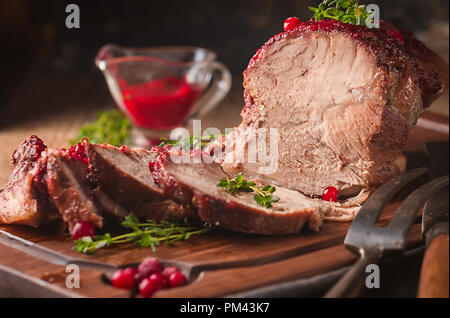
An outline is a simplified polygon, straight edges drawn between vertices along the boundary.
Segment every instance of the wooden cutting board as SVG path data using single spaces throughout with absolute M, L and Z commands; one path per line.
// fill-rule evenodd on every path
M 338 269 L 351 264 L 356 260 L 356 256 L 345 249 L 343 241 L 349 226 L 348 222 L 325 222 L 318 234 L 307 230 L 295 235 L 273 237 L 269 236 L 250 235 L 215 229 L 204 235 L 190 238 L 188 241 L 176 242 L 174 246 L 161 245 L 155 253 L 148 249 L 135 247 L 130 244 L 99 250 L 93 255 L 80 254 L 72 249 L 73 243 L 67 235 L 55 233 L 54 229 L 33 229 L 17 226 L 0 226 L 3 230 L 69 256 L 117 265 L 136 263 L 148 256 L 155 256 L 164 260 L 178 262 L 182 268 L 190 273 L 190 282 L 186 286 L 156 292 L 155 297 L 219 297 L 234 294 L 270 284 L 311 277 Z M 67 275 L 65 266 L 56 265 L 23 253 L 3 241 L 0 245 L 0 290 L 8 290 L 12 295 L 27 296 L 110 297 L 128 297 L 133 296 L 127 291 L 113 288 L 102 279 L 102 272 L 81 268 L 81 285 L 79 289 L 66 289 L 65 284 Z M 439 140 L 448 140 L 448 118 L 429 114 L 424 116 L 419 125 L 412 130 L 406 150 L 409 168 L 425 165 L 427 160 L 423 151 L 425 142 Z M 403 190 L 386 208 L 379 221 L 380 225 L 388 223 L 391 217 L 408 192 Z M 420 217 L 418 217 L 409 235 L 408 250 L 423 244 L 420 226 Z

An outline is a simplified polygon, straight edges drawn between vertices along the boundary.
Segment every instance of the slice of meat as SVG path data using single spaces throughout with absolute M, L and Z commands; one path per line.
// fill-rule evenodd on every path
M 209 224 L 236 231 L 251 233 L 273 235 L 298 233 L 307 222 L 310 229 L 319 230 L 325 212 L 334 211 L 337 216 L 341 214 L 347 215 L 358 210 L 359 205 L 346 202 L 336 204 L 328 203 L 318 199 L 312 199 L 298 192 L 281 187 L 276 188 L 275 194 L 280 197 L 279 201 L 272 204 L 270 209 L 257 204 L 253 197 L 255 193 L 242 193 L 235 195 L 227 193 L 225 189 L 217 186 L 221 179 L 227 177 L 220 166 L 216 164 L 196 163 L 175 163 L 171 161 L 169 153 L 163 153 L 153 163 L 150 167 L 155 180 L 162 188 L 168 197 L 177 202 L 196 210 L 200 218 Z
M 131 210 L 126 208 L 108 195 L 99 187 L 93 189 L 98 203 L 104 211 L 104 212 L 118 220 L 122 220 L 132 212 L 136 217 L 150 219 L 156 221 L 176 219 L 182 219 L 186 218 L 193 219 L 197 216 L 191 209 L 185 208 L 171 200 L 165 199 L 161 201 L 150 201 L 135 205 Z
M 116 215 L 123 215 L 124 211 L 130 211 L 138 217 L 145 217 L 157 221 L 172 218 L 180 219 L 185 218 L 195 218 L 195 213 L 190 209 L 184 208 L 165 197 L 162 191 L 154 181 L 149 169 L 149 164 L 158 154 L 157 152 L 140 149 L 131 149 L 125 146 L 120 148 L 106 144 L 90 144 L 87 139 L 82 139 L 84 144 L 93 176 L 101 190 L 106 197 L 102 197 L 103 205 L 107 206 L 112 213 Z M 113 200 L 123 208 L 114 208 Z
M 148 164 L 156 157 L 157 153 L 150 151 L 140 149 L 136 150 L 126 147 L 120 148 L 107 144 L 90 144 L 87 139 L 83 139 L 83 143 L 85 147 L 92 173 L 94 177 L 105 192 L 112 196 L 116 200 L 125 204 L 130 203 L 143 202 L 155 200 L 161 200 L 163 194 L 161 190 L 154 182 L 151 174 L 148 168 Z
M 342 196 L 352 196 L 380 185 L 387 180 L 403 172 L 406 167 L 406 159 L 402 153 L 410 130 L 415 124 L 423 109 L 417 62 L 396 40 L 379 31 L 329 20 L 305 22 L 297 29 L 284 32 L 273 37 L 255 54 L 244 73 L 244 96 L 246 104 L 241 114 L 243 123 L 219 142 L 228 147 L 220 159 L 226 173 L 233 177 L 240 172 L 248 179 L 260 178 L 275 185 L 299 191 L 311 197 L 319 197 L 327 186 L 335 186 Z M 276 152 L 276 170 L 262 173 L 261 168 L 267 164 L 260 161 L 254 163 L 238 159 L 242 153 L 247 157 L 251 144 L 261 147 L 255 137 L 243 137 L 249 130 L 266 129 L 267 135 L 271 128 L 278 131 L 278 148 Z
M 54 203 L 70 231 L 77 222 L 84 221 L 90 222 L 96 227 L 101 228 L 103 224 L 102 210 L 96 204 L 93 190 L 90 186 L 88 178 L 89 174 L 88 164 L 81 159 L 76 159 L 72 157 L 69 151 L 63 149 L 55 151 L 49 155 L 47 163 L 47 185 L 49 193 Z
M 13 154 L 10 168 L 11 172 L 8 184 L 0 194 L 0 224 L 21 224 L 36 227 L 46 224 L 59 217 L 57 211 L 50 200 L 45 184 L 46 182 L 46 167 L 47 157 L 46 152 L 47 146 L 36 136 L 32 135 L 22 142 Z

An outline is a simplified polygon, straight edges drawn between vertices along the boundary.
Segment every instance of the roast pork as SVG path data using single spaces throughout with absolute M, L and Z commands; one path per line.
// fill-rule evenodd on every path
M 445 76 L 438 77 L 438 87 L 432 92 L 425 87 L 429 80 L 424 71 L 430 69 L 423 63 L 419 66 L 418 58 L 423 59 L 423 55 L 414 55 L 397 40 L 383 31 L 343 23 L 333 20 L 322 20 L 318 22 L 312 20 L 302 23 L 298 28 L 275 35 L 254 55 L 243 75 L 245 106 L 242 111 L 242 123 L 229 134 L 217 142 L 228 147 L 219 159 L 225 172 L 231 176 L 241 173 L 249 179 L 260 178 L 274 184 L 298 191 L 311 197 L 319 197 L 327 186 L 338 188 L 341 197 L 350 197 L 359 193 L 377 187 L 387 180 L 403 172 L 406 167 L 406 160 L 402 152 L 407 141 L 409 130 L 415 125 L 424 108 L 446 85 Z M 242 138 L 247 129 L 276 128 L 279 132 L 277 168 L 273 173 L 260 174 L 261 163 L 250 163 L 237 159 L 242 151 L 247 152 L 251 138 Z M 442 62 L 435 54 L 427 61 L 433 66 Z

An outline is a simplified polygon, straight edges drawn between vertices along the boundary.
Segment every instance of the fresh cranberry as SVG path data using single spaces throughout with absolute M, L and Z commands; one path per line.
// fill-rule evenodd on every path
M 165 268 L 164 269 L 162 273 L 162 275 L 166 277 L 168 279 L 170 278 L 171 274 L 178 272 L 180 272 L 180 269 L 174 266 L 170 266 Z
M 148 257 L 141 262 L 138 267 L 138 272 L 144 277 L 148 277 L 152 274 L 154 273 L 158 273 L 162 272 L 163 268 L 163 266 L 161 262 L 156 258 L 152 257 Z
M 123 145 L 119 148 L 121 152 L 127 155 L 130 155 L 131 154 L 131 150 L 128 146 L 124 145 Z
M 159 284 L 156 280 L 152 280 L 149 278 L 144 278 L 139 284 L 139 292 L 142 297 L 147 298 L 151 297 L 159 288 Z
M 336 202 L 338 198 L 338 190 L 334 187 L 330 187 L 332 186 L 325 188 L 322 195 L 322 200 L 330 202 Z
M 170 287 L 176 287 L 187 284 L 187 280 L 183 273 L 179 272 L 174 272 L 176 273 L 172 273 L 169 278 L 169 283 Z
M 283 25 L 284 31 L 289 31 L 297 28 L 300 27 L 301 22 L 299 18 L 295 17 L 290 17 L 285 20 Z
M 95 228 L 93 224 L 89 222 L 85 221 L 80 221 L 82 222 L 77 222 L 73 228 L 71 234 L 74 240 L 76 240 L 86 236 L 93 237 L 95 234 Z
M 150 275 L 149 279 L 154 281 L 158 284 L 159 288 L 157 289 L 160 289 L 169 287 L 168 279 L 160 273 L 155 273 Z
M 401 44 L 403 45 L 404 43 L 404 38 L 402 34 L 397 30 L 390 30 L 386 32 L 386 34 L 395 39 Z
M 121 269 L 117 270 L 113 275 L 111 281 L 112 285 L 117 288 L 126 289 L 132 289 L 135 285 L 135 276 L 137 271 L 135 268 L 129 267 L 130 268 Z

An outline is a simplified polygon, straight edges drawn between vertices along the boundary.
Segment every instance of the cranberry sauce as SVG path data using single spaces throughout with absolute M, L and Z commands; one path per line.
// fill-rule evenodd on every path
M 166 77 L 139 84 L 129 85 L 122 80 L 120 82 L 123 98 L 124 105 L 136 125 L 146 128 L 159 130 L 170 129 L 182 125 L 192 107 L 203 91 L 193 87 L 188 84 L 184 78 L 182 79 L 174 77 Z
M 87 158 L 84 145 L 82 143 L 78 143 L 78 144 L 72 146 L 67 150 L 70 157 L 76 160 L 83 162 L 84 164 L 88 164 L 88 158 Z
M 86 140 L 74 145 L 73 145 L 67 149 L 61 148 L 60 150 L 67 161 L 72 159 L 75 161 L 82 163 L 82 165 L 78 165 L 72 166 L 78 171 L 85 176 L 85 181 L 89 188 L 94 189 L 97 187 L 97 179 L 91 168 L 89 164 L 89 160 L 86 153 L 86 148 L 84 144 L 85 141 L 87 142 L 87 138 Z M 88 195 L 93 199 L 93 194 L 88 191 Z
M 287 18 L 283 26 L 285 31 L 275 35 L 268 40 L 253 56 L 248 65 L 247 69 L 251 68 L 260 60 L 262 52 L 264 52 L 266 48 L 275 42 L 293 35 L 295 36 L 296 32 L 307 31 L 313 32 L 317 31 L 325 33 L 330 33 L 335 31 L 349 33 L 355 40 L 364 40 L 371 43 L 378 41 L 382 41 L 384 46 L 388 47 L 389 51 L 395 51 L 399 49 L 399 41 L 402 39 L 397 39 L 382 32 L 377 29 L 372 29 L 359 25 L 348 24 L 332 19 L 327 19 L 316 21 L 313 19 L 303 22 L 294 17 Z
M 40 158 L 43 151 L 47 149 L 47 147 L 40 138 L 35 135 L 31 135 L 24 141 L 14 153 L 12 158 L 13 164 L 20 160 L 22 158 L 26 158 L 27 160 L 36 161 Z
M 157 157 L 153 160 L 149 162 L 149 169 L 152 174 L 154 181 L 158 184 L 159 184 L 160 178 L 160 169 L 164 161 L 169 154 L 170 149 L 172 145 L 168 145 L 164 147 L 159 147 L 155 146 L 150 150 L 159 153 Z
M 21 159 L 26 161 L 30 159 L 29 164 L 37 168 L 34 174 L 33 182 L 34 186 L 40 189 L 45 187 L 45 183 L 46 167 L 45 162 L 38 162 L 42 155 L 42 152 L 46 150 L 47 147 L 40 138 L 35 135 L 30 135 L 24 142 L 23 146 L 19 147 L 17 151 L 13 154 L 13 164 L 17 163 Z
M 29 139 L 34 143 L 36 151 L 36 157 L 34 158 L 39 158 L 41 155 L 42 151 L 43 151 L 48 148 L 47 147 L 43 142 L 41 139 L 34 135 L 31 135 Z

